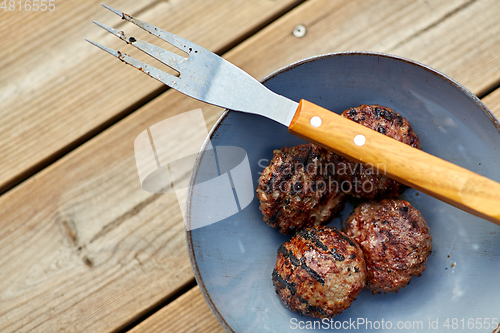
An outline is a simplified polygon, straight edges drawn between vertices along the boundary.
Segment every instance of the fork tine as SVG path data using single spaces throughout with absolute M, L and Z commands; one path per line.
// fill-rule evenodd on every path
M 124 32 L 107 26 L 98 22 L 94 21 L 94 23 L 112 34 L 118 37 L 127 43 L 131 44 L 135 47 L 160 61 L 166 65 L 180 73 L 181 66 L 179 66 L 186 58 L 165 50 L 147 42 L 137 39 L 129 35 Z
M 170 87 L 173 87 L 179 84 L 180 78 L 173 75 L 167 73 L 145 63 L 135 59 L 123 53 L 104 46 L 100 44 L 87 39 L 85 40 L 90 43 L 105 51 L 119 59 L 125 63 L 130 65 L 133 67 L 138 69 L 153 78 L 165 84 Z
M 170 44 L 182 50 L 187 53 L 195 52 L 196 53 L 200 51 L 205 50 L 202 47 L 190 41 L 154 26 L 141 20 L 135 18 L 129 15 L 103 4 L 101 5 L 121 17 L 125 20 L 134 24 L 138 26 L 144 30 L 160 38 Z
M 117 15 L 122 17 L 123 18 L 124 13 L 115 9 L 104 4 L 101 4 L 102 6 L 111 11 Z

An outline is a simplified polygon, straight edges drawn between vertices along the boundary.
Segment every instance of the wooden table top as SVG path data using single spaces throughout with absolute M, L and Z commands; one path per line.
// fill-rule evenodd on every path
M 97 332 L 131 330 L 135 332 L 224 332 L 205 302 L 196 284 L 189 260 L 181 211 L 174 194 L 154 194 L 141 190 L 134 155 L 134 139 L 146 128 L 168 117 L 201 107 L 209 130 L 223 110 L 193 100 L 160 84 L 85 42 L 88 38 L 143 59 L 139 52 L 92 24 L 93 19 L 151 41 L 155 39 L 100 6 L 101 1 L 51 0 L 52 7 L 36 11 L 23 1 L 8 1 L 0 10 L 0 116 L 0 328 L 1 332 L 44 331 Z M 195 42 L 221 55 L 257 78 L 295 61 L 319 54 L 351 50 L 385 52 L 409 58 L 438 69 L 461 83 L 480 98 L 496 115 L 500 116 L 500 4 L 497 0 L 436 0 L 422 1 L 362 0 L 258 0 L 184 0 L 158 1 L 108 0 L 107 4 Z M 306 35 L 300 38 L 291 33 L 297 25 L 305 25 Z

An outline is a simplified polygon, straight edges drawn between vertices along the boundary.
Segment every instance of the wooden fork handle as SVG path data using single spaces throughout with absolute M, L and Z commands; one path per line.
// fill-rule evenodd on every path
M 500 225 L 500 184 L 487 178 L 393 139 L 305 100 L 301 100 L 296 113 L 289 127 L 289 132 L 334 152 L 379 170 L 392 178 L 418 190 L 470 213 Z

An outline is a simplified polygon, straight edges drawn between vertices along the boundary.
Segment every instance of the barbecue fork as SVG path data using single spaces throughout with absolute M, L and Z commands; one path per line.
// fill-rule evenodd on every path
M 106 8 L 130 22 L 185 52 L 187 57 L 181 56 L 135 38 L 122 31 L 94 22 L 99 26 L 178 72 L 181 76 L 174 76 L 120 52 L 91 41 L 89 42 L 170 87 L 195 99 L 231 110 L 252 113 L 272 119 L 288 127 L 289 132 L 334 152 L 366 165 L 385 165 L 387 175 L 394 179 L 456 207 L 500 225 L 500 184 L 494 181 L 434 156 L 365 127 L 305 100 L 299 103 L 272 92 L 244 71 L 215 54 L 187 40 L 107 6 L 102 5 Z

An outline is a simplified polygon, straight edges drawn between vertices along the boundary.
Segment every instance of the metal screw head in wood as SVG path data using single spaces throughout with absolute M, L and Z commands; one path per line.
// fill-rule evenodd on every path
M 306 29 L 304 25 L 298 25 L 294 28 L 293 33 L 293 35 L 296 37 L 300 38 L 305 36 L 306 32 Z

